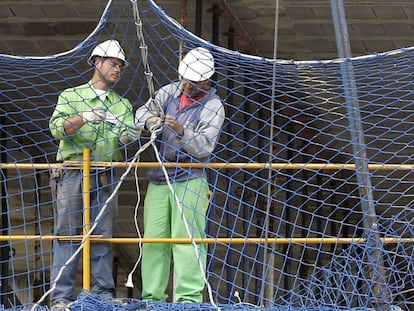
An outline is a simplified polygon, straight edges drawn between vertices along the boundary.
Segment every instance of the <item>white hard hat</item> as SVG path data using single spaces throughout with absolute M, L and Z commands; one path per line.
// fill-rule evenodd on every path
M 94 48 L 90 56 L 87 61 L 89 65 L 93 66 L 93 61 L 95 57 L 111 57 L 116 58 L 124 62 L 124 67 L 128 66 L 128 62 L 126 60 L 124 51 L 117 40 L 108 40 L 101 43 Z
M 209 79 L 213 75 L 215 71 L 214 64 L 214 59 L 211 53 L 205 48 L 197 47 L 188 52 L 179 64 L 178 71 L 182 78 L 192 81 L 198 82 L 203 81 Z

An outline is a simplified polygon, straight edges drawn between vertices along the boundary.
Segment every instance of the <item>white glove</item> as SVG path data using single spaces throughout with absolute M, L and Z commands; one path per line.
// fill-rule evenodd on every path
M 81 112 L 81 114 L 80 114 L 85 122 L 98 123 L 106 119 L 106 109 L 104 108 L 94 108 L 89 111 Z
M 158 129 L 162 127 L 163 122 L 161 118 L 157 116 L 153 116 L 153 117 L 148 118 L 145 124 L 146 124 L 146 129 L 147 127 L 148 131 L 153 132 L 153 131 Z
M 132 142 L 133 141 L 137 140 L 141 135 L 142 130 L 139 126 L 131 125 L 132 126 L 128 126 L 126 130 L 126 136 L 128 140 Z

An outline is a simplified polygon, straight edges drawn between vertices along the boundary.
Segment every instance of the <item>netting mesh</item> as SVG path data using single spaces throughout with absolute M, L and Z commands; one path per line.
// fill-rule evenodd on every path
M 148 99 L 149 76 L 156 89 L 178 78 L 177 67 L 182 46 L 186 50 L 203 45 L 213 53 L 217 65 L 213 83 L 225 103 L 226 115 L 225 125 L 209 169 L 209 177 L 212 199 L 207 217 L 208 257 L 206 276 L 212 290 L 213 299 L 222 310 L 253 309 L 259 305 L 273 310 L 294 309 L 394 309 L 413 310 L 414 276 L 413 253 L 414 231 L 413 208 L 412 142 L 414 137 L 413 48 L 351 59 L 307 62 L 272 60 L 243 54 L 213 45 L 189 33 L 172 20 L 152 1 L 138 1 L 143 36 L 148 52 L 146 60 L 142 56 L 142 39 L 137 33 L 137 20 L 133 13 L 136 1 L 112 1 L 95 32 L 70 52 L 46 57 L 27 57 L 0 55 L 1 103 L 1 158 L 2 196 L 1 292 L 2 304 L 15 310 L 32 305 L 50 288 L 51 247 L 54 204 L 48 181 L 51 165 L 55 163 L 57 144 L 48 130 L 48 123 L 61 90 L 89 81 L 92 70 L 85 62 L 93 46 L 109 38 L 119 39 L 131 64 L 116 87 L 120 94 L 130 99 L 136 109 Z M 120 304 L 108 304 L 82 293 L 72 310 L 135 310 L 141 308 L 152 310 L 209 310 L 214 307 L 207 301 L 201 305 L 158 304 L 154 306 L 137 300 L 125 300 Z M 344 90 L 344 64 L 351 66 L 358 97 L 350 99 Z M 123 149 L 126 163 L 132 158 L 139 146 L 132 144 Z M 130 197 L 120 197 L 120 204 L 133 209 Z M 143 157 L 154 162 L 153 152 L 146 152 Z M 145 184 L 145 167 L 138 172 Z M 135 181 L 130 181 L 129 189 L 133 192 Z M 142 137 L 141 145 L 149 138 Z

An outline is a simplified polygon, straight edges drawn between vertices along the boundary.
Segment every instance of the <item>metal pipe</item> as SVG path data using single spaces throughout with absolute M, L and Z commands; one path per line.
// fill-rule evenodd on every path
M 203 5 L 202 0 L 196 0 L 195 15 L 195 28 L 194 32 L 197 36 L 201 37 L 202 33 L 202 15 Z
M 234 261 L 238 259 L 236 252 L 230 248 L 228 251 L 228 260 L 231 264 L 226 266 L 226 271 L 227 279 L 231 280 L 234 279 L 235 274 L 235 270 L 232 266 Z M 227 45 L 229 49 L 233 50 L 235 47 L 235 33 L 234 28 L 231 24 L 228 29 L 227 38 Z M 226 115 L 234 106 L 234 93 L 231 91 L 229 91 L 227 95 L 227 100 L 225 101 L 229 103 L 226 108 Z M 231 297 L 233 293 L 233 286 L 230 282 L 226 282 L 226 290 L 228 297 Z M 228 90 L 233 90 L 235 85 L 235 81 L 231 79 L 226 80 Z M 233 196 L 234 195 L 230 195 L 228 200 L 230 208 L 232 208 L 235 200 Z M 226 213 L 226 219 L 227 223 L 231 223 L 233 217 L 230 213 Z M 229 138 L 226 144 L 233 151 L 233 139 Z M 235 189 L 227 178 L 225 180 L 227 189 Z M 226 129 L 225 133 L 233 133 L 232 128 L 229 124 L 227 129 Z M 226 169 L 225 176 L 229 176 L 230 171 Z M 227 151 L 229 159 L 231 157 L 230 152 L 231 151 Z M 229 236 L 230 232 L 226 231 L 226 235 Z M 232 110 L 231 113 L 235 113 Z M 230 71 L 227 73 L 230 74 Z
M 90 171 L 91 149 L 85 148 L 83 152 L 83 220 L 84 218 L 83 235 L 86 236 L 91 229 L 90 218 L 91 218 L 90 203 L 90 189 L 91 185 L 90 180 Z M 83 289 L 89 291 L 91 286 L 90 277 L 90 255 L 91 251 L 90 247 L 91 245 L 90 238 L 86 238 L 83 250 Z
M 372 302 L 382 310 L 389 302 L 390 296 L 386 288 L 383 259 L 381 253 L 381 241 L 379 236 L 371 182 L 364 138 L 356 85 L 351 58 L 351 51 L 347 29 L 346 19 L 342 0 L 331 0 L 331 4 L 335 30 L 336 40 L 338 51 L 338 57 L 345 59 L 340 64 L 345 98 L 348 114 L 348 118 L 350 125 L 351 141 L 356 169 L 356 174 L 359 187 L 359 191 L 363 216 L 364 231 L 368 238 L 367 247 L 371 267 L 367 267 L 368 278 L 372 281 L 371 287 L 373 296 Z
M 264 244 L 271 243 L 283 245 L 288 244 L 366 244 L 368 240 L 366 237 L 361 237 L 347 238 L 343 237 L 327 238 L 310 238 L 306 237 L 288 238 L 268 238 L 268 239 L 256 237 L 236 238 L 196 238 L 192 239 L 186 238 L 105 238 L 101 235 L 89 235 L 90 242 L 99 243 L 130 244 L 145 243 L 159 243 L 182 244 L 188 244 L 192 242 L 199 243 L 213 244 L 217 243 L 230 244 Z M 40 240 L 47 241 L 58 240 L 64 242 L 81 242 L 84 236 L 80 235 L 65 236 L 47 235 L 11 235 L 9 236 L 0 236 L 0 241 L 33 241 Z M 380 238 L 380 243 L 385 244 L 414 243 L 414 238 Z
M 180 167 L 185 168 L 203 168 L 226 169 L 262 169 L 269 168 L 282 170 L 287 169 L 297 170 L 301 169 L 316 170 L 357 170 L 357 164 L 325 163 L 289 163 L 285 162 L 273 163 L 257 163 L 229 162 L 222 163 L 218 162 L 214 162 L 212 163 L 165 163 L 162 165 L 168 168 Z M 75 161 L 68 161 L 63 163 L 48 164 L 34 163 L 0 163 L 0 169 L 31 169 L 35 168 L 42 169 L 54 168 L 77 169 L 82 168 L 82 163 Z M 141 162 L 132 164 L 129 162 L 91 162 L 91 167 L 95 169 L 103 169 L 108 167 L 121 168 L 129 167 L 129 166 L 141 168 L 151 168 L 160 167 L 160 163 L 156 162 Z M 414 164 L 367 164 L 367 168 L 370 170 L 381 171 L 414 170 Z
M 213 3 L 211 11 L 212 11 L 212 43 L 216 45 L 219 45 L 219 24 L 220 10 L 219 1 L 217 0 L 215 0 Z
M 7 296 L 8 290 L 8 264 L 10 252 L 10 245 L 7 241 L 1 243 L 1 263 L 0 304 L 2 305 L 6 305 Z M 8 205 L 6 196 L 7 184 L 7 170 L 1 166 L 1 181 L 0 179 L 1 187 L 1 209 L 2 213 L 1 222 L 1 237 L 4 237 L 8 235 L 8 229 L 9 225 L 8 218 Z M 1 155 L 0 155 L 2 163 L 7 163 L 7 137 L 6 133 L 3 129 L 3 125 L 0 131 L 1 151 Z M 6 124 L 4 114 L 2 114 L 1 119 L 1 125 Z
M 274 284 L 275 282 L 273 269 L 265 267 L 274 267 L 275 263 L 275 251 L 274 246 L 271 248 L 265 247 L 263 262 L 264 262 L 262 280 L 265 281 L 260 291 L 261 303 L 259 304 L 263 305 L 263 300 L 265 297 L 267 301 L 272 301 L 274 294 L 274 287 L 268 284 Z M 270 111 L 271 111 L 270 122 L 269 141 L 270 139 L 268 163 L 273 163 L 274 149 L 273 142 L 274 138 L 276 102 L 275 103 L 276 93 L 276 63 L 274 61 L 272 71 L 272 84 L 271 93 L 272 97 Z M 270 181 L 267 186 L 266 218 L 264 226 L 265 228 L 265 237 L 268 238 L 269 234 L 269 229 L 272 228 L 272 222 L 270 219 L 273 204 L 273 199 L 272 195 L 274 186 Z M 273 59 L 277 60 L 278 36 L 279 6 L 279 0 L 275 0 L 275 12 L 274 31 L 273 54 Z M 268 180 L 271 181 L 273 180 L 274 169 L 268 169 Z

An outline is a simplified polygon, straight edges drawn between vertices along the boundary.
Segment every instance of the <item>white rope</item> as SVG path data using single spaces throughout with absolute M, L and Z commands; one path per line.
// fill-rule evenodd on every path
M 143 31 L 143 25 L 140 16 L 139 9 L 137 4 L 137 0 L 130 0 L 132 4 L 133 8 L 134 22 L 136 26 L 136 31 L 139 42 L 139 48 L 141 52 L 142 61 L 144 69 L 144 73 L 146 77 L 147 84 L 149 92 L 149 96 L 153 101 L 158 111 L 160 117 L 164 120 L 164 111 L 162 107 L 159 103 L 154 100 L 154 96 L 155 90 L 153 82 L 153 74 L 150 67 L 148 60 L 148 47 L 145 42 Z
M 139 247 L 138 257 L 133 267 L 133 268 L 128 275 L 125 286 L 130 288 L 134 288 L 133 279 L 133 275 L 135 272 L 142 257 L 143 248 L 142 247 L 142 236 L 139 228 L 138 219 L 138 213 L 139 205 L 141 198 L 140 193 L 140 189 L 138 175 L 138 166 L 136 166 L 134 171 L 135 181 L 137 193 L 137 202 L 134 211 L 134 223 L 138 238 L 139 238 L 138 249 Z M 155 140 L 157 136 L 157 132 L 155 131 L 151 133 L 150 141 L 145 144 L 145 148 L 146 150 L 149 145 L 152 145 Z M 138 159 L 137 162 L 139 162 Z
M 270 251 L 267 244 L 265 246 L 263 257 L 263 261 L 265 264 L 262 269 L 262 274 L 264 278 L 264 282 L 261 283 L 260 294 L 261 299 L 259 304 L 264 305 L 263 301 L 265 297 L 270 299 L 273 295 L 272 287 L 266 284 L 273 284 L 274 280 L 274 274 L 266 266 L 273 266 L 275 259 L 274 245 L 272 245 Z M 270 129 L 269 136 L 271 142 L 274 135 L 274 129 L 276 105 L 275 101 L 276 93 L 276 64 L 274 61 L 273 66 L 272 75 L 271 104 Z M 265 226 L 265 240 L 269 237 L 269 225 L 272 203 L 273 192 L 272 183 L 268 183 L 267 188 L 266 213 L 264 222 Z M 278 37 L 279 6 L 279 0 L 275 0 L 275 10 L 274 33 L 273 59 L 277 59 Z M 269 150 L 269 156 L 268 160 L 271 164 L 274 151 L 274 147 L 273 143 L 270 143 Z M 272 180 L 274 171 L 273 169 L 268 169 L 268 180 Z
M 135 169 L 134 173 L 136 186 L 137 194 L 137 201 L 136 205 L 134 209 L 134 223 L 138 238 L 139 238 L 138 249 L 139 247 L 138 257 L 133 268 L 129 274 L 128 275 L 125 286 L 130 288 L 134 288 L 134 286 L 132 278 L 137 268 L 142 256 L 142 236 L 139 228 L 138 219 L 138 212 L 140 200 L 140 190 L 138 178 L 138 166 L 136 166 Z
M 198 248 L 192 235 L 186 218 L 185 218 L 181 204 L 173 188 L 166 169 L 160 157 L 159 152 L 155 144 L 155 140 L 158 132 L 162 131 L 162 127 L 160 127 L 152 132 L 151 139 L 149 142 L 153 147 L 155 155 L 163 171 L 168 186 L 171 192 L 174 196 L 175 201 L 184 222 L 185 228 L 193 246 L 204 282 L 206 284 L 210 302 L 213 307 L 219 310 L 213 298 L 211 287 L 207 279 L 203 264 L 201 260 Z M 152 79 L 153 75 L 148 62 L 148 50 L 143 33 L 143 25 L 141 20 L 137 3 L 137 0 L 130 0 L 133 6 L 134 17 L 134 21 L 137 28 L 137 35 L 140 45 L 141 54 L 144 68 L 147 79 L 148 88 L 150 93 L 150 98 L 152 98 L 161 119 L 164 119 L 164 110 L 161 104 L 154 100 L 154 88 Z M 134 267 L 135 268 L 139 262 L 137 261 Z
M 212 292 L 211 286 L 206 277 L 206 272 L 205 272 L 203 263 L 201 260 L 200 253 L 198 249 L 197 245 L 193 236 L 191 233 L 187 220 L 183 212 L 183 209 L 179 199 L 175 193 L 175 191 L 170 181 L 167 170 L 161 159 L 155 143 L 152 143 L 153 149 L 158 162 L 160 163 L 162 169 L 168 186 L 171 192 L 174 196 L 175 201 L 183 220 L 186 231 L 189 237 L 194 249 L 196 257 L 198 260 L 199 266 L 204 282 L 207 287 L 210 302 L 212 306 L 218 310 L 220 310 L 216 304 L 213 297 Z
M 43 296 L 35 303 L 31 310 L 36 310 L 37 307 L 45 300 L 47 296 L 53 292 L 56 287 L 56 284 L 62 275 L 64 270 L 76 257 L 84 247 L 86 241 L 91 235 L 99 223 L 108 206 L 108 203 L 113 200 L 116 194 L 130 172 L 134 163 L 136 163 L 139 158 L 139 155 L 149 147 L 153 143 L 150 141 L 145 144 L 137 151 L 132 160 L 128 165 L 127 168 L 120 178 L 119 182 L 117 184 L 112 193 L 106 200 L 100 211 L 94 221 L 94 223 L 90 229 L 83 237 L 81 241 L 81 244 L 72 255 L 65 263 L 60 269 L 53 283 L 49 290 L 45 292 Z

